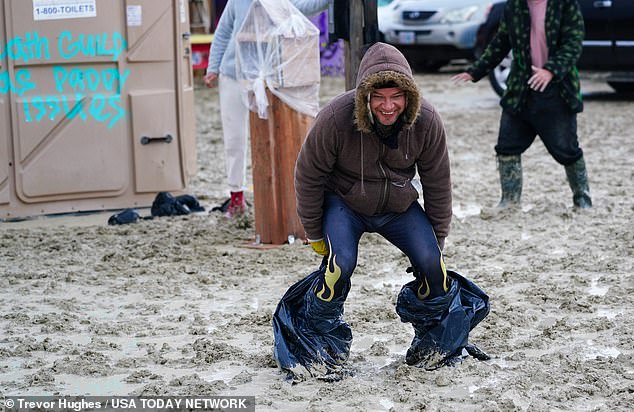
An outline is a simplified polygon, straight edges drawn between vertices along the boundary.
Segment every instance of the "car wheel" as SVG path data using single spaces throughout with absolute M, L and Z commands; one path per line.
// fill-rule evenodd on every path
M 614 89 L 617 93 L 634 93 L 634 82 L 622 81 L 607 81 L 608 85 Z
M 512 60 L 512 53 L 509 53 L 502 61 L 489 75 L 489 80 L 494 90 L 499 96 L 503 95 L 507 87 L 507 79 L 510 72 Z

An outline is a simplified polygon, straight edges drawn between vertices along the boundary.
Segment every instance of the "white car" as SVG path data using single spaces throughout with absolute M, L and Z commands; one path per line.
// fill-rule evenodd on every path
M 473 50 L 475 43 L 477 30 L 486 18 L 494 0 L 379 0 L 377 12 L 378 25 L 382 41 L 396 46 L 404 53 L 414 68 L 420 70 L 435 71 L 452 60 L 461 59 L 466 59 L 470 60 L 474 58 Z

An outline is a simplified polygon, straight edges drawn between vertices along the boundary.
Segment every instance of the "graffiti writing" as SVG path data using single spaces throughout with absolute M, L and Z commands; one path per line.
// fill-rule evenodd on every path
M 80 34 L 75 36 L 71 33 L 66 31 L 61 33 L 58 43 L 58 48 L 63 58 L 70 59 L 78 55 L 93 57 L 101 55 L 112 55 L 112 60 L 117 61 L 120 55 L 127 47 L 125 39 L 120 33 L 114 32 L 111 37 L 106 33 L 94 35 L 90 34 Z
M 35 89 L 36 87 L 35 83 L 30 80 L 31 75 L 29 70 L 21 69 L 15 72 L 15 77 L 13 80 L 8 71 L 0 71 L 0 94 L 12 93 L 21 96 L 27 91 Z
M 34 121 L 39 122 L 43 119 L 55 120 L 59 117 L 71 119 L 78 117 L 85 122 L 89 115 L 98 122 L 108 122 L 108 128 L 112 127 L 120 120 L 125 117 L 125 111 L 120 104 L 120 95 L 104 95 L 99 93 L 89 96 L 78 93 L 69 98 L 67 95 L 36 96 L 28 100 L 24 100 L 22 104 L 24 111 L 25 121 L 30 122 Z
M 79 56 L 93 57 L 102 56 L 112 56 L 112 61 L 117 61 L 127 47 L 127 43 L 122 35 L 117 32 L 111 34 L 106 32 L 95 34 L 75 34 L 69 31 L 62 31 L 57 40 L 57 49 L 62 59 L 69 59 Z M 49 60 L 51 56 L 51 43 L 49 39 L 41 36 L 36 32 L 27 32 L 23 35 L 11 38 L 4 46 L 0 45 L 0 59 L 7 58 L 14 61 L 26 63 L 32 60 Z
M 109 129 L 125 117 L 126 113 L 121 103 L 121 91 L 131 72 L 127 69 L 121 73 L 118 68 L 110 67 L 104 68 L 87 64 L 77 67 L 60 64 L 50 66 L 50 82 L 42 77 L 41 66 L 36 80 L 31 69 L 22 67 L 11 70 L 0 71 L 0 94 L 10 94 L 18 97 L 27 123 L 48 120 L 53 121 L 65 118 L 71 119 L 78 118 L 84 121 L 91 119 L 106 124 Z M 69 60 L 84 57 L 111 56 L 113 62 L 117 62 L 127 47 L 126 39 L 119 33 L 78 34 L 64 31 L 53 41 L 35 32 L 28 32 L 10 39 L 4 45 L 0 45 L 0 59 L 6 58 L 19 64 L 33 62 L 44 63 L 52 59 L 51 55 L 56 51 L 61 60 Z M 48 85 L 48 89 L 38 92 L 37 80 L 42 80 Z
M 101 85 L 107 91 L 120 93 L 120 90 L 130 74 L 129 69 L 120 74 L 119 69 L 111 68 L 97 70 L 93 68 L 81 69 L 83 68 L 73 68 L 69 69 L 62 66 L 56 66 L 52 68 L 56 90 L 61 93 L 69 88 L 75 91 L 97 91 Z

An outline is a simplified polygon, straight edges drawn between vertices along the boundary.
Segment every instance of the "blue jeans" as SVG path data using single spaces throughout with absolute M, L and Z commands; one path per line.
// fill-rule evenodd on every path
M 419 203 L 415 202 L 403 213 L 387 213 L 371 216 L 359 214 L 348 207 L 340 196 L 327 191 L 324 203 L 323 227 L 325 240 L 330 252 L 327 270 L 322 284 L 315 289 L 317 296 L 323 300 L 330 300 L 341 297 L 346 298 L 350 288 L 350 279 L 357 263 L 359 241 L 363 233 L 370 232 L 378 233 L 401 250 L 409 259 L 416 275 L 423 282 L 425 278 L 429 285 L 429 297 L 445 294 L 446 276 L 442 257 L 432 225 Z
M 559 93 L 559 86 L 551 82 L 543 92 L 531 91 L 525 108 L 517 115 L 504 110 L 501 117 L 498 139 L 495 149 L 497 154 L 506 155 L 516 155 L 521 154 L 530 147 L 538 134 L 551 156 L 559 163 L 565 166 L 575 163 L 583 154 L 578 142 L 576 114 L 570 110 Z

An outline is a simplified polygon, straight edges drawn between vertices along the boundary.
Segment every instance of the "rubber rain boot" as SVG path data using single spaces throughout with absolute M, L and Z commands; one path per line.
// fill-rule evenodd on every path
M 244 194 L 241 190 L 240 192 L 231 192 L 230 202 L 226 212 L 226 216 L 230 218 L 243 215 L 246 211 L 246 203 L 244 198 Z
M 591 208 L 592 206 L 592 202 L 590 194 L 586 168 L 585 162 L 583 156 L 574 163 L 565 167 L 567 178 L 571 189 L 573 193 L 573 201 L 574 207 L 582 209 Z
M 501 189 L 502 193 L 501 199 L 497 206 L 499 208 L 503 209 L 511 206 L 515 206 L 519 205 L 522 191 L 522 176 L 521 155 L 497 155 L 497 161 L 500 178 Z

